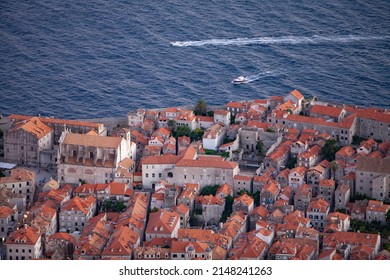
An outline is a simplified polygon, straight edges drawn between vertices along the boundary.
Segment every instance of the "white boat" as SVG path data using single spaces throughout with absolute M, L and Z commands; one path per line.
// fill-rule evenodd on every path
M 232 83 L 237 84 L 245 83 L 249 80 L 247 78 L 243 76 L 240 76 L 238 77 L 232 81 Z

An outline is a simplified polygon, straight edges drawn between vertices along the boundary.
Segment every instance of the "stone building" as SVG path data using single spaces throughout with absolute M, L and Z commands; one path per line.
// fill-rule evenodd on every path
M 381 201 L 390 201 L 390 158 L 376 158 L 362 157 L 358 159 L 356 170 L 356 184 L 355 189 L 356 193 L 361 193 L 374 198 Z
M 58 180 L 61 182 L 77 184 L 80 180 L 84 180 L 90 183 L 107 183 L 113 181 L 120 162 L 126 158 L 135 160 L 136 154 L 136 145 L 130 139 L 130 131 L 123 137 L 112 137 L 87 134 L 77 134 L 65 132 L 61 136 L 58 154 L 57 167 Z
M 10 130 L 5 133 L 4 138 L 4 157 L 5 161 L 24 165 L 24 164 L 38 166 L 44 166 L 50 163 L 52 159 L 45 156 L 45 151 L 49 151 L 53 149 L 53 129 L 43 123 L 37 116 L 30 119 L 17 122 L 12 126 Z
M 40 258 L 42 254 L 41 234 L 28 225 L 26 225 L 19 229 L 12 232 L 9 236 L 5 242 L 6 250 L 6 256 L 7 260 L 28 260 Z

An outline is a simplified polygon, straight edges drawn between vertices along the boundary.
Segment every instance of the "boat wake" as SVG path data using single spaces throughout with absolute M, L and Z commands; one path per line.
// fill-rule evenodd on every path
M 304 36 L 293 36 L 271 37 L 240 38 L 232 39 L 211 39 L 207 40 L 187 41 L 176 41 L 170 42 L 171 45 L 177 47 L 198 47 L 210 45 L 217 46 L 223 46 L 234 45 L 238 46 L 255 44 L 260 45 L 272 45 L 276 44 L 283 45 L 315 44 L 334 43 L 348 43 L 358 41 L 383 40 L 390 39 L 390 36 L 359 36 L 355 35 L 333 36 L 321 36 L 315 35 L 310 37 Z
M 273 71 L 264 71 L 266 72 L 261 72 L 257 74 L 249 75 L 244 77 L 243 76 L 244 80 L 237 82 L 237 80 L 238 78 L 232 81 L 232 83 L 237 84 L 244 84 L 253 82 L 262 78 L 265 77 L 274 75 L 276 73 Z

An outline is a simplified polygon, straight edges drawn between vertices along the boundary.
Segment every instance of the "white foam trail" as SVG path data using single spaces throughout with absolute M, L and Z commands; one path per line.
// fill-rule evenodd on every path
M 266 72 L 261 72 L 257 74 L 254 74 L 246 76 L 246 81 L 241 83 L 250 83 L 254 81 L 258 80 L 264 77 L 270 76 L 274 74 L 274 71 L 264 71 Z
M 192 41 L 176 41 L 170 42 L 171 45 L 177 47 L 188 47 L 192 46 L 197 47 L 209 45 L 220 46 L 235 45 L 237 46 L 254 44 L 261 45 L 267 45 L 282 44 L 287 45 L 310 44 L 333 43 L 347 43 L 356 41 L 377 40 L 386 40 L 390 38 L 390 36 L 359 36 L 355 35 L 333 36 L 320 36 L 316 35 L 311 37 L 299 36 L 268 37 L 247 38 L 225 39 L 215 39 Z

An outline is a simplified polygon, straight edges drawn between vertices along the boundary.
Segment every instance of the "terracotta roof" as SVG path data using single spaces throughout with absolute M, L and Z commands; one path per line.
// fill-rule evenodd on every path
M 54 123 L 61 124 L 65 124 L 75 126 L 81 126 L 94 128 L 98 128 L 104 124 L 99 123 L 84 121 L 72 120 L 62 119 L 58 119 L 50 117 L 39 117 L 40 122 L 41 121 L 46 124 L 51 123 L 56 124 Z M 11 115 L 7 117 L 10 119 L 21 120 L 25 120 L 33 118 L 35 118 L 31 116 L 19 115 L 15 114 L 11 114 Z M 39 118 L 38 117 L 34 117 L 37 118 Z
M 331 179 L 323 179 L 319 181 L 319 187 L 330 187 L 334 188 L 335 186 L 335 181 Z
M 294 96 L 296 99 L 300 100 L 304 98 L 304 96 L 296 89 L 294 89 L 294 90 L 290 92 L 290 95 Z
M 175 164 L 183 157 L 179 156 L 176 156 L 168 154 L 166 155 L 156 156 L 152 156 L 146 157 L 142 159 L 142 163 L 143 165 L 148 164 Z
M 336 123 L 337 122 L 328 122 L 325 120 L 321 118 L 315 118 L 306 116 L 302 116 L 298 115 L 288 114 L 286 118 L 290 121 L 292 122 L 303 123 L 308 123 L 326 126 L 331 127 L 336 127 L 348 129 L 351 127 L 356 117 L 356 115 L 351 115 L 347 117 L 340 122 Z
M 253 198 L 248 195 L 245 192 L 244 194 L 238 197 L 234 198 L 234 201 L 233 205 L 240 204 L 238 203 L 242 204 L 241 203 L 249 207 L 249 206 L 253 204 L 254 202 Z
M 12 130 L 10 131 L 15 131 L 21 129 L 31 134 L 32 134 L 39 139 L 40 139 L 54 130 L 45 124 L 37 117 L 31 117 L 33 118 L 27 120 L 16 123 L 14 127 L 10 129 Z
M 272 101 L 283 101 L 284 97 L 282 96 L 271 96 L 268 98 Z
M 181 159 L 176 165 L 176 166 L 181 167 L 196 167 L 211 168 L 232 169 L 236 168 L 239 165 L 235 162 L 223 160 L 225 159 L 219 156 L 198 156 L 200 157 L 196 160 L 190 159 Z
M 249 120 L 247 124 L 247 126 L 251 127 L 255 127 L 261 129 L 263 129 L 265 131 L 269 128 L 269 124 L 268 124 L 264 122 L 259 121 Z
M 199 196 L 196 198 L 196 202 L 197 204 L 208 205 L 222 205 L 226 202 L 225 201 L 219 198 L 212 195 L 207 195 L 205 196 Z
M 203 116 L 196 116 L 197 120 L 203 122 L 209 122 L 213 123 L 214 122 L 214 118 L 213 117 Z
M 336 152 L 336 156 L 341 156 L 348 157 L 353 155 L 357 152 L 350 146 L 345 146 L 340 149 L 340 150 Z
M 35 245 L 38 240 L 41 236 L 39 232 L 33 229 L 31 226 L 25 225 L 25 226 L 14 231 L 10 233 L 9 237 L 6 239 L 5 244 L 13 244 L 20 243 L 28 245 Z
M 379 110 L 374 108 L 367 108 L 365 109 L 357 110 L 357 113 L 358 117 L 366 119 L 374 120 L 380 122 L 390 123 L 390 112 L 388 111 Z
M 61 212 L 64 211 L 80 211 L 86 214 L 90 211 L 89 210 L 92 206 L 92 205 L 96 203 L 96 199 L 91 196 L 89 196 L 85 198 L 75 197 L 68 201 L 64 202 L 61 206 Z
M 307 171 L 307 169 L 306 168 L 302 166 L 297 166 L 299 167 L 296 167 L 292 169 L 291 168 L 290 174 L 295 173 L 297 173 L 299 175 L 304 176 Z
M 275 195 L 277 195 L 279 193 L 279 189 L 277 185 L 275 183 L 271 182 L 270 182 L 266 184 L 262 189 L 261 193 L 265 193 L 267 191 L 272 194 Z
M 220 115 L 227 116 L 230 112 L 226 110 L 214 110 L 214 115 Z
M 325 234 L 323 244 L 324 242 L 324 247 L 330 247 L 334 248 L 337 244 L 350 244 L 351 246 L 355 246 L 364 245 L 375 248 L 377 244 L 381 237 L 377 234 L 362 233 L 352 232 L 335 232 L 328 235 L 326 235 Z
M 48 237 L 48 239 L 52 239 L 65 240 L 70 243 L 75 244 L 76 242 L 76 238 L 68 233 L 62 232 L 56 232 Z
M 154 212 L 149 215 L 149 221 L 146 229 L 146 233 L 171 234 L 175 228 L 176 226 L 180 221 L 180 217 L 178 213 L 164 210 L 159 210 L 156 212 Z
M 344 109 L 340 108 L 329 106 L 318 105 L 314 105 L 311 110 L 311 113 L 313 113 L 325 115 L 333 117 L 339 117 L 341 113 L 343 110 Z
M 115 230 L 110 239 L 108 243 L 102 253 L 102 255 L 107 255 L 111 256 L 115 255 L 120 256 L 122 255 L 131 256 L 133 246 L 139 241 L 140 237 L 139 233 L 136 232 L 127 227 L 119 225 Z
M 235 180 L 246 181 L 250 181 L 252 180 L 252 176 L 244 175 L 243 175 L 238 174 L 234 176 L 233 179 Z
M 252 215 L 258 215 L 264 218 L 265 218 L 269 215 L 269 211 L 263 206 L 259 206 L 255 208 L 254 208 L 251 214 Z
M 0 206 L 0 218 L 1 218 L 5 219 L 9 217 L 10 215 L 15 214 L 16 211 L 13 209 L 7 206 Z
M 244 108 L 244 104 L 240 102 L 230 102 L 225 106 L 229 107 L 236 108 Z
M 182 241 L 174 241 L 172 242 L 171 251 L 173 253 L 183 253 L 187 252 L 188 248 L 191 247 L 194 251 L 194 253 L 205 253 L 208 249 L 210 253 L 211 251 L 211 250 L 208 244 L 203 242 L 199 242 L 193 241 L 194 242 Z
M 181 203 L 176 206 L 171 208 L 172 210 L 176 212 L 180 215 L 185 215 L 189 213 L 189 208 L 185 205 Z
M 10 177 L 1 177 L 0 179 L 0 183 L 7 183 L 18 182 L 31 181 L 35 180 L 35 172 L 22 168 L 14 168 L 16 169 L 12 169 L 11 172 Z
M 118 148 L 123 138 L 119 137 L 115 137 L 101 136 L 91 135 L 81 134 L 71 133 L 67 133 L 63 141 L 63 144 L 74 145 L 90 146 L 94 147 L 113 148 Z
M 226 183 L 225 183 L 219 187 L 216 192 L 216 195 L 220 194 L 231 195 L 232 191 L 232 187 L 230 186 Z
M 390 205 L 384 204 L 381 201 L 369 200 L 368 205 L 366 211 L 379 212 L 381 212 L 385 214 L 389 211 L 390 207 Z
M 319 198 L 319 199 L 314 200 L 310 202 L 309 203 L 307 208 L 307 212 L 315 212 L 326 213 L 329 209 L 329 203 L 325 200 L 323 198 Z M 317 211 L 314 210 L 316 209 Z
M 326 218 L 328 220 L 345 220 L 349 219 L 349 215 L 343 213 L 337 212 L 332 212 L 331 214 L 330 212 Z

